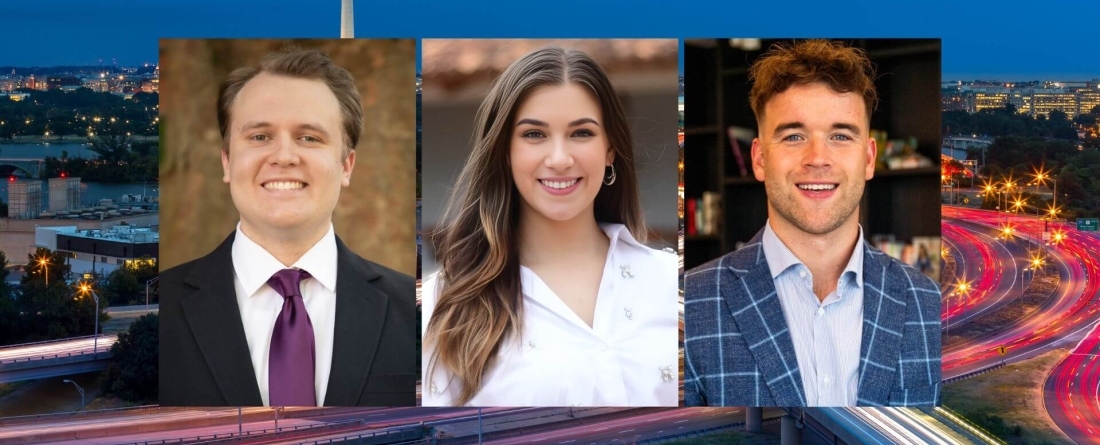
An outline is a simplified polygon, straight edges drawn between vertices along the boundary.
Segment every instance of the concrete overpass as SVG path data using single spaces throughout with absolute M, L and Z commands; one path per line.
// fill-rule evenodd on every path
M 26 177 L 31 178 L 38 179 L 45 168 L 43 159 L 27 158 L 0 158 L 0 176 L 11 176 L 18 171 L 22 171 Z
M 12 345 L 0 348 L 0 383 L 4 383 L 76 374 L 106 369 L 110 365 L 111 359 L 110 347 L 117 341 L 117 335 L 106 335 L 101 334 L 97 342 L 94 336 Z

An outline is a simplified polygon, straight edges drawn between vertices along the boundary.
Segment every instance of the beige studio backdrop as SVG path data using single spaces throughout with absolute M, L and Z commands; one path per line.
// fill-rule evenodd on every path
M 354 39 L 336 40 L 164 40 L 160 41 L 161 197 L 160 267 L 164 270 L 210 253 L 234 228 L 240 217 L 232 203 L 228 184 L 222 183 L 221 141 L 216 114 L 217 93 L 221 81 L 236 67 L 255 66 L 263 56 L 292 44 L 321 50 L 353 75 L 363 99 L 364 132 L 356 148 L 356 161 L 349 187 L 343 189 L 332 219 L 336 233 L 356 254 L 412 276 L 416 271 L 415 170 L 416 154 L 415 41 L 411 39 L 391 40 Z

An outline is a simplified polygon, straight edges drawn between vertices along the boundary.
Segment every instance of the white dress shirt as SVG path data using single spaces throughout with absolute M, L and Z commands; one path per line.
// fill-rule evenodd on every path
M 266 250 L 245 235 L 238 225 L 232 248 L 235 290 L 256 379 L 264 406 L 269 406 L 269 358 L 271 339 L 275 322 L 282 309 L 284 299 L 266 283 L 277 271 L 288 268 Z M 333 229 L 330 224 L 328 232 L 291 267 L 306 270 L 313 278 L 303 280 L 300 287 L 304 304 L 313 328 L 315 341 L 315 392 L 318 405 L 323 405 L 331 368 L 333 350 L 334 326 L 336 307 L 337 251 Z
M 523 332 L 504 341 L 494 362 L 485 370 L 482 387 L 467 404 L 471 406 L 678 406 L 678 262 L 675 254 L 650 249 L 636 241 L 622 224 L 600 224 L 611 241 L 599 288 L 592 326 L 586 325 L 532 270 L 521 266 Z M 425 346 L 422 360 L 423 406 L 452 406 L 461 389 L 461 383 L 446 369 L 437 365 L 434 375 L 428 376 L 428 366 L 434 349 Z M 435 305 L 439 285 L 438 274 L 430 277 L 423 285 L 422 329 L 425 333 Z
M 861 226 L 858 240 L 837 284 L 837 288 L 821 302 L 813 291 L 813 276 L 809 269 L 785 246 L 772 229 L 769 222 L 765 227 L 762 242 L 765 255 L 792 339 L 801 375 L 807 406 L 856 406 L 858 393 L 858 369 L 860 360 L 863 319 L 863 297 L 862 280 L 864 241 Z

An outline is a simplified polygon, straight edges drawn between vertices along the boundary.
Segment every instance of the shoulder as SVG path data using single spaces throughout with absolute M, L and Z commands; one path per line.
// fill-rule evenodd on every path
M 403 305 L 415 305 L 415 294 L 416 280 L 411 276 L 366 259 L 353 253 L 351 261 L 359 263 L 353 270 L 359 271 L 369 278 L 369 284 L 398 301 Z
M 167 284 L 178 285 L 182 285 L 185 278 L 204 261 L 207 257 L 201 257 L 165 270 L 160 273 L 160 280 L 161 286 L 165 286 Z
M 412 302 L 415 297 L 415 278 L 407 274 L 395 270 L 364 258 L 352 250 L 337 235 L 336 240 L 338 262 L 349 262 L 347 269 L 344 264 L 337 264 L 338 270 L 350 272 L 355 278 L 360 280 L 364 279 L 372 285 L 388 295 Z
M 161 272 L 159 283 L 161 289 L 169 292 L 161 291 L 161 300 L 163 304 L 165 297 L 170 298 L 177 295 L 176 291 L 186 287 L 197 288 L 202 277 L 210 275 L 210 271 L 226 272 L 223 268 L 228 267 L 229 276 L 232 277 L 232 262 L 231 247 L 235 232 L 232 232 L 228 237 L 219 247 L 204 256 L 198 258 L 170 268 Z
M 721 256 L 689 270 L 685 274 L 685 285 L 688 286 L 692 283 L 710 285 L 725 274 L 743 274 L 753 265 L 762 260 L 763 250 L 759 243 L 751 243 L 739 249 Z
M 907 300 L 911 302 L 916 301 L 923 307 L 939 307 L 941 296 L 940 286 L 930 278 L 922 273 L 917 269 L 903 262 L 880 251 L 867 243 L 866 254 L 874 256 L 885 262 L 888 266 L 882 269 L 886 275 L 884 279 L 900 283 L 905 290 Z M 870 277 L 864 277 L 865 281 Z
M 439 288 L 442 284 L 440 276 L 442 272 L 437 272 L 430 275 L 423 280 L 419 294 L 419 299 L 421 303 L 421 309 L 425 323 L 429 319 L 435 305 L 438 295 Z
M 621 224 L 603 224 L 603 230 L 610 235 L 618 232 L 615 250 L 623 255 L 628 257 L 631 261 L 654 265 L 658 267 L 678 270 L 679 257 L 675 250 L 671 248 L 656 249 L 648 246 L 636 240 L 625 226 Z

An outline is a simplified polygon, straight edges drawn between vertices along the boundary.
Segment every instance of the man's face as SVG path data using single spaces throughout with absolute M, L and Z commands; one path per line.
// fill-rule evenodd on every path
M 877 144 L 869 136 L 869 120 L 862 97 L 854 93 L 836 93 L 823 82 L 792 86 L 765 103 L 763 117 L 759 123 L 759 137 L 753 141 L 752 150 L 754 173 L 757 179 L 765 182 L 769 205 L 769 218 L 776 219 L 776 223 L 790 225 L 806 233 L 818 235 L 831 233 L 846 223 L 857 224 L 858 208 L 866 181 L 873 177 Z
M 223 181 L 229 184 L 233 201 L 241 216 L 242 227 L 247 232 L 276 236 L 291 231 L 303 233 L 324 230 L 330 222 L 341 188 L 348 185 L 354 162 L 354 150 L 344 157 L 344 138 L 339 104 L 334 94 L 321 80 L 296 78 L 261 73 L 246 83 L 239 92 L 230 110 L 228 152 L 222 152 Z

